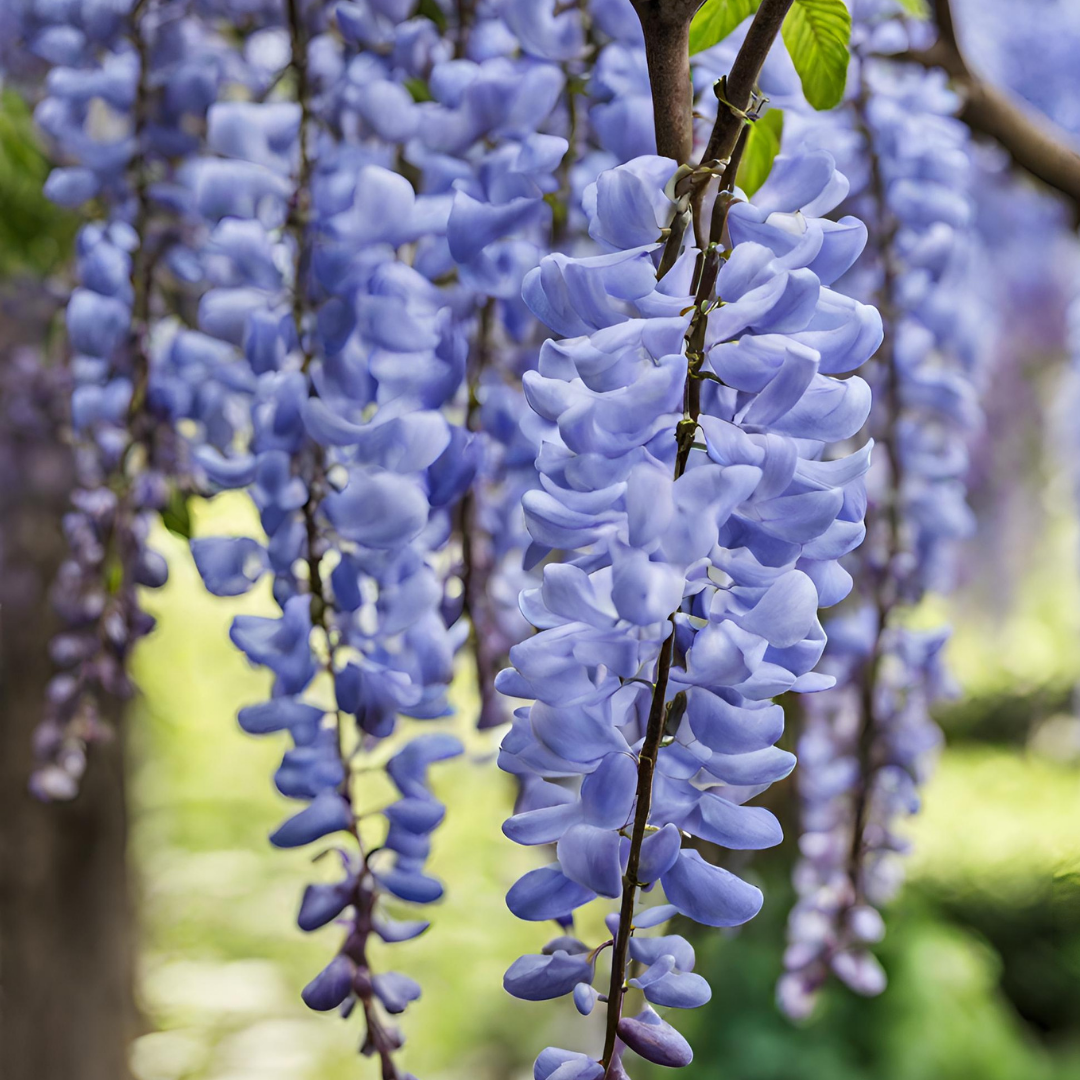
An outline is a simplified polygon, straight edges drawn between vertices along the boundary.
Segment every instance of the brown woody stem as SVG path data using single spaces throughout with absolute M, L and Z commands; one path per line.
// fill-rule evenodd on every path
M 652 93 L 657 149 L 659 155 L 673 158 L 679 165 L 688 162 L 693 154 L 693 91 L 690 72 L 689 37 L 690 23 L 703 0 L 633 0 L 633 5 L 641 23 L 645 39 L 645 49 Z
M 763 0 L 756 13 L 726 81 L 724 92 L 725 101 L 719 102 L 716 120 L 704 156 L 704 162 L 729 159 L 733 153 L 745 122 L 743 114 L 748 110 L 763 65 L 770 49 L 794 0 Z

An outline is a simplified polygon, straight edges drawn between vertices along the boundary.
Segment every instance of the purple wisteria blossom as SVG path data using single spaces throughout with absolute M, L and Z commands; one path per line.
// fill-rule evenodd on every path
M 881 342 L 877 311 L 827 288 L 860 255 L 866 231 L 855 218 L 823 219 L 848 191 L 829 154 L 819 151 L 779 160 L 753 204 L 729 196 L 723 232 L 704 251 L 680 243 L 672 222 L 689 211 L 679 183 L 689 174 L 670 160 L 646 155 L 601 174 L 584 193 L 583 208 L 601 255 L 547 255 L 525 281 L 525 301 L 557 336 L 544 343 L 537 372 L 525 375 L 525 393 L 533 411 L 556 427 L 539 448 L 540 487 L 525 495 L 526 518 L 535 546 L 561 554 L 544 568 L 541 587 L 522 592 L 521 609 L 538 632 L 515 647 L 497 685 L 504 694 L 526 700 L 502 746 L 500 766 L 532 781 L 504 832 L 523 845 L 556 844 L 555 860 L 526 874 L 510 890 L 506 903 L 521 918 L 571 926 L 575 909 L 601 896 L 622 901 L 607 921 L 612 938 L 590 945 L 565 935 L 510 967 L 504 984 L 514 995 L 535 1000 L 571 993 L 583 1013 L 602 996 L 614 1021 L 603 1058 L 548 1048 L 536 1062 L 536 1076 L 601 1077 L 629 1048 L 659 1065 L 686 1065 L 691 1048 L 651 1006 L 695 1007 L 709 1000 L 709 986 L 693 972 L 693 949 L 680 937 L 641 934 L 678 912 L 708 926 L 737 926 L 755 915 L 763 902 L 759 890 L 682 844 L 686 835 L 735 850 L 769 848 L 782 834 L 771 812 L 746 803 L 793 768 L 794 758 L 774 745 L 783 730 L 783 709 L 770 700 L 784 691 L 813 691 L 832 684 L 813 671 L 825 642 L 816 610 L 844 599 L 851 582 L 836 562 L 862 539 L 863 481 L 870 449 L 826 461 L 825 449 L 858 433 L 869 410 L 869 388 L 853 372 Z M 595 986 L 597 958 L 611 947 L 615 969 L 607 993 Z M 634 1017 L 622 1015 L 622 997 L 640 988 L 648 1004 Z M 641 908 L 637 893 L 658 883 L 668 902 Z M 680 249 L 658 281 L 661 252 L 671 235 Z
M 886 340 L 869 371 L 876 405 L 868 426 L 879 447 L 868 481 L 867 543 L 845 563 L 857 585 L 845 609 L 827 623 L 829 642 L 822 669 L 837 679 L 837 688 L 807 700 L 800 743 L 801 858 L 794 877 L 798 900 L 791 914 L 784 975 L 778 986 L 779 1005 L 793 1017 L 806 1017 L 830 971 L 859 994 L 879 993 L 886 975 L 870 949 L 885 933 L 878 909 L 899 887 L 905 842 L 897 826 L 919 807 L 919 791 L 941 739 L 929 706 L 951 689 L 942 654 L 949 628 L 915 629 L 900 616 L 928 592 L 949 589 L 958 542 L 972 533 L 974 521 L 965 499 L 969 439 L 979 423 L 978 366 L 989 318 L 960 302 L 983 259 L 973 232 L 972 166 L 966 129 L 953 117 L 958 103 L 941 72 L 928 73 L 880 57 L 907 48 L 910 34 L 925 36 L 926 28 L 897 18 L 898 4 L 857 4 L 855 43 L 848 99 L 837 114 L 790 125 L 795 143 L 830 146 L 844 162 L 854 184 L 846 205 L 870 223 L 872 248 L 840 287 L 879 302 L 886 325 Z
M 442 885 L 424 871 L 431 838 L 444 813 L 427 786 L 427 766 L 462 752 L 458 739 L 443 729 L 403 742 L 398 717 L 434 722 L 449 715 L 447 696 L 457 650 L 470 639 L 492 682 L 497 659 L 528 627 L 507 623 L 502 646 L 471 602 L 486 558 L 521 564 L 520 495 L 536 448 L 500 416 L 502 376 L 535 364 L 536 325 L 521 300 L 521 283 L 547 243 L 567 140 L 557 133 L 566 73 L 530 40 L 519 42 L 496 11 L 441 33 L 426 16 L 402 20 L 398 5 L 338 4 L 330 15 L 311 3 L 266 8 L 231 61 L 232 77 L 254 97 L 224 96 L 208 109 L 206 151 L 186 162 L 173 196 L 192 238 L 178 263 L 201 288 L 196 329 L 181 330 L 163 350 L 153 389 L 192 438 L 194 463 L 208 490 L 246 489 L 259 512 L 262 536 L 196 538 L 191 550 L 207 588 L 219 596 L 239 595 L 270 574 L 280 617 L 238 616 L 230 636 L 250 660 L 275 674 L 272 698 L 240 711 L 240 725 L 255 735 L 286 730 L 293 740 L 274 779 L 280 793 L 306 804 L 270 837 L 278 847 L 341 843 L 342 879 L 308 887 L 298 921 L 308 931 L 340 918 L 348 929 L 337 955 L 303 992 L 306 1003 L 319 1010 L 362 1008 L 368 1030 L 362 1049 L 379 1057 L 384 1076 L 398 1076 L 401 1035 L 383 1014 L 401 1012 L 421 991 L 405 974 L 373 972 L 366 947 L 371 932 L 390 942 L 417 936 L 427 921 L 394 921 L 396 903 L 429 904 L 442 897 Z M 386 739 L 393 753 L 386 768 L 401 797 L 387 808 L 371 809 L 357 765 Z M 517 511 L 487 497 L 495 487 L 517 502 Z M 485 708 L 480 723 L 500 723 L 499 711 Z M 480 474 L 488 490 L 480 497 L 471 490 Z
M 76 243 L 75 285 L 67 303 L 66 322 L 72 381 L 70 422 L 75 449 L 77 483 L 63 527 L 70 551 L 52 593 L 65 627 L 53 643 L 52 657 L 60 671 L 51 682 L 35 748 L 39 763 L 30 785 L 41 799 L 67 799 L 76 795 L 89 744 L 108 735 L 100 710 L 102 696 L 127 698 L 133 691 L 127 668 L 132 645 L 154 626 L 139 602 L 139 587 L 159 587 L 168 576 L 164 560 L 146 544 L 153 516 L 178 498 L 181 463 L 171 427 L 149 396 L 152 320 L 162 315 L 156 290 L 158 264 L 173 241 L 167 211 L 155 198 L 154 182 L 166 176 L 191 142 L 185 132 L 205 116 L 207 96 L 189 92 L 198 39 L 179 5 L 143 0 L 130 6 L 100 3 L 66 6 L 34 1 L 16 5 L 10 19 L 15 48 L 4 53 L 16 76 L 45 67 L 44 93 L 35 110 L 36 121 L 60 162 L 45 183 L 45 195 L 65 207 L 79 207 L 93 200 L 100 214 L 81 228 Z M 203 81 L 214 82 L 213 66 L 203 56 Z

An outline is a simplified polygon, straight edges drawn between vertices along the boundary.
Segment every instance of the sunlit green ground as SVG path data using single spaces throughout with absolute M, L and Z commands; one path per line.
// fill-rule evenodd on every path
M 265 838 L 289 808 L 269 782 L 283 746 L 278 739 L 255 740 L 238 731 L 235 710 L 264 696 L 268 684 L 226 641 L 232 614 L 273 610 L 266 591 L 236 601 L 211 599 L 202 589 L 182 541 L 161 534 L 173 570 L 169 587 L 148 599 L 160 617 L 159 628 L 137 656 L 144 701 L 131 723 L 135 768 L 133 820 L 143 938 L 141 1000 L 152 1032 L 137 1040 L 132 1061 L 138 1080 L 329 1080 L 376 1077 L 377 1065 L 354 1054 L 360 1025 L 306 1012 L 297 991 L 334 952 L 337 929 L 305 937 L 292 920 L 304 881 L 322 872 L 303 853 L 272 851 Z M 774 938 L 758 943 L 783 912 L 763 913 L 760 935 L 704 946 L 707 956 L 720 950 L 711 974 L 718 987 L 713 1005 L 690 1019 L 699 1051 L 698 1075 L 823 1080 L 846 1078 L 1048 1080 L 1080 1075 L 1080 1055 L 1053 1056 L 1032 1041 L 996 988 L 1001 962 L 975 935 L 924 916 L 917 898 L 923 886 L 938 895 L 980 891 L 1003 898 L 1080 872 L 1080 774 L 1076 766 L 1036 753 L 969 744 L 945 754 L 913 830 L 912 888 L 897 910 L 885 957 L 893 979 L 892 998 L 845 1016 L 863 1005 L 836 994 L 826 1002 L 824 1024 L 796 1033 L 774 1015 L 770 1000 L 777 956 Z M 598 1035 L 563 1003 L 532 1005 L 514 1001 L 501 991 L 501 972 L 513 958 L 540 945 L 546 929 L 519 923 L 506 911 L 502 894 L 535 855 L 508 843 L 498 830 L 511 796 L 511 784 L 492 764 L 493 743 L 470 733 L 472 689 L 463 676 L 455 727 L 469 742 L 469 756 L 438 771 L 436 790 L 450 810 L 435 840 L 434 871 L 453 883 L 428 935 L 376 957 L 419 977 L 426 995 L 406 1015 L 406 1066 L 424 1079 L 527 1077 L 533 1053 L 568 1029 L 569 1045 L 588 1046 Z M 1038 586 L 1007 624 L 962 626 L 953 654 L 969 689 L 1071 677 L 1080 671 L 1075 613 L 1080 609 L 1075 577 L 1059 573 L 1077 542 L 1071 522 L 1052 528 L 1045 543 L 1059 571 L 1035 570 Z M 195 525 L 202 535 L 244 528 L 242 508 L 222 502 L 198 508 Z M 881 1015 L 889 1020 L 874 1037 L 888 1069 L 873 1067 L 857 1045 Z

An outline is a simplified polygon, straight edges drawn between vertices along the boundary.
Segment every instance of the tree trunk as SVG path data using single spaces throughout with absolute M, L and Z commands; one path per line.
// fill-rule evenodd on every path
M 57 438 L 56 393 L 59 375 L 34 376 L 12 343 L 11 325 L 0 312 L 0 1080 L 127 1080 L 127 1048 L 135 1027 L 132 914 L 127 876 L 124 757 L 121 738 L 95 746 L 80 795 L 69 804 L 40 804 L 26 790 L 32 763 L 32 738 L 51 671 L 46 645 L 55 626 L 47 590 L 65 548 L 59 526 L 72 476 L 70 454 Z M 20 309 L 19 325 L 33 324 Z

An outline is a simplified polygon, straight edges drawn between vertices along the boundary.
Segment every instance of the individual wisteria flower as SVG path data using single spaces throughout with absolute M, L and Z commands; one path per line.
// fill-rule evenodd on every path
M 60 671 L 51 682 L 35 748 L 39 764 L 30 786 L 43 799 L 67 799 L 76 795 L 88 744 L 108 734 L 100 712 L 101 696 L 126 698 L 133 691 L 126 666 L 133 644 L 151 629 L 154 621 L 139 605 L 138 588 L 163 585 L 167 572 L 163 558 L 146 545 L 151 518 L 172 500 L 179 463 L 171 430 L 148 396 L 155 268 L 170 239 L 149 188 L 186 146 L 185 130 L 204 115 L 206 100 L 189 92 L 192 38 L 177 5 L 141 0 L 129 8 L 112 4 L 56 5 L 33 0 L 16 11 L 17 40 L 49 67 L 34 117 L 63 164 L 53 170 L 44 186 L 47 197 L 72 208 L 96 199 L 101 216 L 82 227 L 76 243 L 76 280 L 65 312 L 73 385 L 69 418 L 76 448 L 77 485 L 63 526 L 70 550 L 54 588 L 54 602 L 66 626 L 52 644 L 52 657 Z
M 677 912 L 709 927 L 736 926 L 755 916 L 763 900 L 759 890 L 683 843 L 686 836 L 739 851 L 770 847 L 782 838 L 775 817 L 749 801 L 791 770 L 795 758 L 775 746 L 785 722 L 776 694 L 824 689 L 832 681 L 813 672 L 825 643 L 817 608 L 843 600 L 851 583 L 836 562 L 862 539 L 863 481 L 870 449 L 825 461 L 826 448 L 858 433 L 867 417 L 870 389 L 853 372 L 881 343 L 877 311 L 827 288 L 858 258 L 867 234 L 857 219 L 824 219 L 848 191 L 827 152 L 778 159 L 772 177 L 750 204 L 723 190 L 707 249 L 698 251 L 675 219 L 686 216 L 695 172 L 668 159 L 645 155 L 601 174 L 584 193 L 583 208 L 601 255 L 550 254 L 525 278 L 525 301 L 557 337 L 543 343 L 537 371 L 523 376 L 529 406 L 557 429 L 544 437 L 537 462 L 541 485 L 523 498 L 533 544 L 562 556 L 545 566 L 541 586 L 522 592 L 520 609 L 539 632 L 515 646 L 497 685 L 508 696 L 525 700 L 500 748 L 500 767 L 530 781 L 504 832 L 519 844 L 556 845 L 554 861 L 527 873 L 508 891 L 507 906 L 522 919 L 559 922 L 567 931 L 534 956 L 520 958 L 506 973 L 506 990 L 531 1001 L 571 994 L 582 1013 L 604 1001 L 608 1018 L 600 1057 L 550 1048 L 536 1060 L 536 1077 L 622 1077 L 625 1048 L 661 1065 L 684 1066 L 693 1056 L 683 1037 L 652 1008 L 704 1005 L 711 994 L 683 937 L 645 934 Z M 591 945 L 568 935 L 576 909 L 601 896 L 620 902 L 606 921 L 611 938 Z M 639 892 L 658 885 L 667 902 L 641 908 Z M 640 989 L 646 1004 L 635 1016 L 625 1014 L 625 995 Z M 609 985 L 597 985 L 597 959 L 611 949 Z
M 638 156 L 655 153 L 656 145 L 650 84 L 645 52 L 645 43 L 640 23 L 629 4 L 613 0 L 593 0 L 590 9 L 596 28 L 609 39 L 599 50 L 589 78 L 589 122 L 597 143 L 606 156 L 606 167 L 610 167 Z
M 900 857 L 907 846 L 897 826 L 919 807 L 919 790 L 941 739 L 929 707 L 951 688 L 941 655 L 949 629 L 916 630 L 899 617 L 903 608 L 951 585 L 957 542 L 970 534 L 974 520 L 964 498 L 968 439 L 979 424 L 978 367 L 987 326 L 961 314 L 980 248 L 973 234 L 972 170 L 966 129 L 953 117 L 958 103 L 941 73 L 926 73 L 873 56 L 901 51 L 909 41 L 897 4 L 856 4 L 855 52 L 847 102 L 835 118 L 809 119 L 794 139 L 835 148 L 856 185 L 845 205 L 869 222 L 872 243 L 867 256 L 840 287 L 878 301 L 886 324 L 886 340 L 870 369 L 875 405 L 868 427 L 879 447 L 868 481 L 867 542 L 844 563 L 857 584 L 847 607 L 827 624 L 829 641 L 822 669 L 837 678 L 838 687 L 806 701 L 800 741 L 801 857 L 794 878 L 798 900 L 790 916 L 786 971 L 778 986 L 779 1005 L 793 1017 L 806 1017 L 830 971 L 859 994 L 879 993 L 886 975 L 870 949 L 885 933 L 879 910 L 901 883 Z

